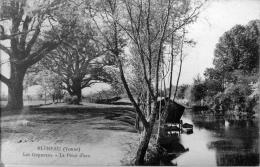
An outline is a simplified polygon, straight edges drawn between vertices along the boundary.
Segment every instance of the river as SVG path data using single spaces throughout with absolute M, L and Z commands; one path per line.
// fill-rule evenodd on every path
M 221 116 L 206 115 L 196 114 L 190 110 L 186 110 L 182 118 L 183 122 L 191 123 L 194 126 L 192 134 L 180 134 L 180 140 L 175 144 L 180 144 L 189 150 L 175 159 L 171 160 L 171 163 L 180 166 L 217 166 L 221 165 L 228 166 L 233 165 L 231 166 L 240 165 L 238 166 L 252 165 L 254 166 L 259 165 L 259 127 L 257 119 L 249 120 L 239 120 L 235 118 L 226 119 Z

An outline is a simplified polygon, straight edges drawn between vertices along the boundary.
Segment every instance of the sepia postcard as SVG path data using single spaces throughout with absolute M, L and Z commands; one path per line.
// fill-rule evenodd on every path
M 260 0 L 79 0 L 0 0 L 0 7 L 0 128 L 0 167 L 57 167 L 116 166 L 259 166 L 259 102 L 260 82 L 259 68 L 260 46 Z

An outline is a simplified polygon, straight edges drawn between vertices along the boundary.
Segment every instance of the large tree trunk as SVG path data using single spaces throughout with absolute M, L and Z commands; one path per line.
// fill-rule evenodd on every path
M 135 159 L 135 165 L 144 165 L 144 160 L 146 152 L 148 148 L 148 147 L 151 137 L 153 130 L 157 113 L 157 105 L 156 103 L 153 107 L 153 110 L 150 117 L 151 118 L 149 122 L 149 126 L 148 127 L 144 127 L 144 132 L 143 130 L 141 141 L 138 148 Z
M 143 132 L 142 133 L 142 138 L 137 151 L 135 161 L 135 165 L 144 165 L 144 159 L 146 152 L 148 148 L 149 143 L 151 136 L 152 132 L 152 128 L 150 125 L 149 128 L 145 128 Z
M 26 69 L 27 68 L 16 66 L 18 65 L 12 64 L 11 65 L 10 77 L 9 82 L 7 86 L 8 86 L 8 102 L 6 108 L 14 110 L 22 109 L 23 107 L 23 80 L 25 75 Z
M 79 104 L 81 102 L 82 98 L 82 92 L 81 88 L 79 88 L 74 91 L 74 95 L 77 96 L 78 100 L 77 100 L 76 104 Z
M 160 143 L 162 135 L 162 124 L 163 126 L 166 122 L 166 118 L 168 117 L 169 108 L 170 106 L 169 102 L 167 102 L 165 101 L 166 106 L 160 106 L 159 111 L 159 122 L 157 136 L 157 141 L 156 141 L 159 146 L 160 144 Z
M 82 98 L 82 90 L 81 86 L 82 80 L 77 78 L 73 80 L 72 90 L 72 94 L 70 95 L 75 96 L 77 96 L 78 100 L 77 98 L 77 101 L 74 102 L 74 104 L 79 104 Z

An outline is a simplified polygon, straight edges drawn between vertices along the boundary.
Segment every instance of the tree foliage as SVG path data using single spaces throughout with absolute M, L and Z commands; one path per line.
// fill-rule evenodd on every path
M 204 82 L 200 76 L 199 74 L 195 79 L 194 77 L 194 82 L 190 90 L 191 91 L 190 94 L 191 94 L 190 99 L 192 102 L 197 102 L 203 99 L 206 95 L 206 87 Z
M 260 37 L 260 20 L 251 20 L 248 24 L 244 26 L 240 25 L 235 26 L 221 36 L 216 46 L 213 63 L 215 68 L 207 68 L 204 74 L 205 78 L 205 83 L 207 90 L 207 96 L 210 97 L 210 96 L 215 98 L 215 106 L 222 105 L 223 110 L 236 109 L 240 111 L 245 111 L 252 112 L 253 107 L 256 105 L 256 96 L 252 97 L 250 96 L 253 91 L 252 84 L 255 84 L 260 81 L 258 80 L 259 76 L 258 72 L 259 68 L 259 59 Z
M 185 98 L 185 94 L 188 89 L 189 85 L 183 84 L 185 85 L 180 85 L 178 91 L 177 92 L 177 96 L 175 96 L 179 99 L 184 99 Z
M 26 88 L 35 85 L 40 85 L 42 89 L 40 91 L 42 92 L 37 92 L 42 95 L 41 96 L 49 99 L 49 98 L 53 99 L 53 101 L 60 99 L 62 99 L 65 93 L 63 89 L 62 77 L 52 72 L 43 69 L 39 70 L 34 66 L 28 70 L 30 71 L 25 75 L 24 82 L 24 87 Z
M 214 61 L 215 68 L 221 72 L 227 73 L 228 72 L 232 72 L 235 70 L 240 70 L 246 73 L 255 73 L 259 67 L 259 52 L 260 30 L 260 20 L 253 20 L 247 26 L 237 25 L 230 30 L 224 33 L 224 35 L 220 37 L 219 43 L 216 45 Z
M 93 84 L 99 82 L 105 82 L 109 83 L 112 82 L 112 78 L 106 69 L 106 66 L 115 64 L 112 61 L 108 60 L 108 56 L 104 50 L 94 39 L 97 34 L 91 26 L 90 22 L 80 16 L 78 7 L 74 4 L 68 2 L 64 7 L 67 13 L 60 12 L 55 14 L 58 16 L 56 22 L 59 26 L 53 27 L 52 32 L 55 32 L 55 34 L 59 34 L 59 37 L 62 42 L 58 47 L 47 55 L 40 63 L 39 69 L 43 67 L 55 73 L 61 77 L 63 84 L 63 88 L 72 96 L 77 96 L 79 101 L 81 100 L 81 90 L 87 87 L 89 87 Z

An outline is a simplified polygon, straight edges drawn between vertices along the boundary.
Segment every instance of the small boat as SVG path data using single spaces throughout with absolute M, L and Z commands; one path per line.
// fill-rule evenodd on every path
M 178 126 L 170 124 L 166 125 L 168 124 L 164 125 L 164 131 L 166 136 L 178 136 L 181 130 Z
M 193 132 L 193 125 L 186 123 L 185 122 L 182 126 L 182 131 L 188 134 L 194 133 Z

